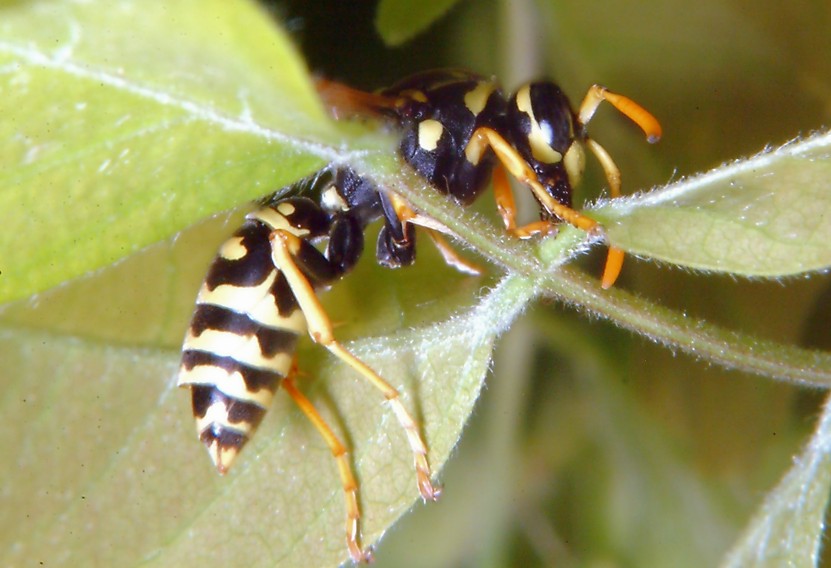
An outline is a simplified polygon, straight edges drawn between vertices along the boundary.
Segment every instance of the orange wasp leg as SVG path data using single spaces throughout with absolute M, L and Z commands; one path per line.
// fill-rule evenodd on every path
M 578 228 L 588 232 L 593 233 L 599 229 L 599 225 L 596 221 L 557 201 L 549 194 L 538 180 L 534 171 L 514 148 L 497 132 L 491 128 L 481 127 L 474 132 L 465 150 L 466 157 L 473 165 L 477 164 L 488 147 L 492 149 L 504 167 L 521 183 L 529 187 L 536 198 L 549 213 Z
M 312 286 L 294 260 L 302 242 L 300 238 L 284 230 L 276 230 L 271 234 L 272 258 L 274 263 L 283 273 L 307 321 L 310 335 L 315 342 L 323 346 L 342 361 L 354 369 L 376 388 L 382 392 L 389 403 L 399 423 L 404 430 L 414 457 L 418 488 L 423 500 L 437 500 L 440 490 L 432 485 L 431 471 L 427 458 L 427 450 L 420 433 L 418 425 L 401 402 L 398 391 L 388 383 L 369 366 L 346 349 L 334 338 L 332 325 Z
M 662 135 L 662 130 L 658 120 L 642 107 L 629 98 L 610 91 L 604 87 L 595 84 L 590 88 L 580 106 L 578 113 L 578 120 L 584 126 L 590 121 L 601 102 L 606 101 L 613 105 L 616 109 L 634 122 L 643 130 L 649 143 L 657 142 Z M 601 165 L 604 171 L 609 184 L 610 196 L 614 198 L 620 196 L 621 178 L 620 171 L 606 150 L 598 143 L 591 139 L 587 139 L 586 143 Z M 625 253 L 620 249 L 610 245 L 601 282 L 602 289 L 611 288 L 621 272 Z
M 293 378 L 289 376 L 282 380 L 282 386 L 324 439 L 337 463 L 346 503 L 346 540 L 350 556 L 354 562 L 371 562 L 373 558 L 371 552 L 362 550 L 359 541 L 359 526 L 360 512 L 358 502 L 358 483 L 354 476 L 348 457 L 348 453 L 345 447 L 309 400 L 295 386 Z
M 442 233 L 452 234 L 450 230 L 443 230 L 432 219 L 416 213 L 404 198 L 392 192 L 387 192 L 396 215 L 402 223 L 411 223 L 424 229 L 441 255 L 446 264 L 463 273 L 476 276 L 481 275 L 483 271 L 480 266 L 464 258 L 443 238 Z
M 556 226 L 550 222 L 542 220 L 526 224 L 520 227 L 516 227 L 516 206 L 510 182 L 503 167 L 498 166 L 494 169 L 493 178 L 493 184 L 494 196 L 498 211 L 508 232 L 521 239 L 526 239 L 538 235 L 544 235 L 556 232 Z

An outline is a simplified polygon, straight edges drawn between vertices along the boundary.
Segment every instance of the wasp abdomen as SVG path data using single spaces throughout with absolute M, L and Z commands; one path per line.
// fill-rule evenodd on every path
M 306 332 L 306 322 L 284 277 L 272 262 L 269 236 L 273 229 L 255 215 L 240 230 L 223 244 L 209 271 L 198 297 L 195 312 L 185 339 L 178 385 L 191 387 L 193 409 L 199 437 L 206 446 L 217 469 L 224 473 L 260 423 L 281 381 L 290 372 L 298 336 Z M 281 222 L 283 230 L 293 230 L 287 218 L 273 206 L 260 216 Z

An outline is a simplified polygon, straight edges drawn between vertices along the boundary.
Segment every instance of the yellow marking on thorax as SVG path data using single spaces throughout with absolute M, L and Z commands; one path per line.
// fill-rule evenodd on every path
M 419 123 L 418 136 L 418 142 L 421 149 L 428 151 L 434 151 L 437 147 L 444 130 L 443 126 L 439 121 L 432 119 L 426 119 Z
M 218 253 L 221 258 L 232 261 L 242 259 L 248 254 L 248 249 L 243 244 L 243 237 L 231 237 L 224 242 L 221 246 Z
M 517 108 L 528 115 L 530 119 L 531 129 L 527 136 L 533 157 L 539 161 L 548 164 L 556 164 L 562 160 L 562 155 L 550 146 L 551 133 L 547 133 L 548 135 L 543 131 L 534 114 L 530 98 L 530 86 L 526 85 L 517 92 L 516 99 Z
M 424 92 L 419 90 L 411 89 L 409 90 L 405 90 L 400 93 L 400 96 L 406 99 L 406 98 L 422 103 L 427 103 L 428 99 Z
M 491 94 L 495 90 L 495 86 L 493 83 L 484 81 L 479 83 L 472 89 L 465 94 L 464 101 L 466 107 L 474 116 L 478 116 L 485 107 Z
M 291 203 L 287 202 L 283 202 L 276 205 L 276 210 L 280 213 L 285 216 L 289 216 L 293 214 L 296 210 L 295 206 Z
M 309 234 L 309 230 L 305 228 L 299 228 L 291 225 L 286 217 L 294 212 L 294 206 L 289 203 L 282 203 L 277 205 L 278 210 L 268 207 L 262 208 L 254 212 L 250 213 L 245 217 L 248 219 L 256 219 L 267 225 L 271 230 L 283 230 L 301 238 Z
M 321 205 L 328 211 L 347 211 L 349 207 L 347 203 L 334 185 L 332 185 L 321 193 Z

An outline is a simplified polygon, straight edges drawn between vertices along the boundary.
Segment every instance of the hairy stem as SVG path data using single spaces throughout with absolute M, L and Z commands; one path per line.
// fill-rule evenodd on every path
M 379 180 L 386 186 L 392 186 L 415 206 L 445 225 L 462 238 L 467 246 L 494 264 L 501 265 L 510 273 L 527 279 L 535 288 L 535 295 L 552 297 L 613 322 L 624 328 L 643 335 L 670 348 L 677 349 L 704 360 L 729 368 L 791 382 L 823 388 L 831 387 L 831 353 L 808 350 L 755 337 L 750 334 L 728 329 L 670 309 L 620 289 L 602 290 L 599 281 L 576 268 L 564 266 L 565 262 L 577 254 L 585 244 L 585 235 L 574 229 L 561 230 L 556 239 L 543 241 L 538 245 L 509 238 L 500 232 L 493 222 L 468 211 L 460 212 L 459 207 L 424 185 L 411 174 L 399 174 L 392 178 Z

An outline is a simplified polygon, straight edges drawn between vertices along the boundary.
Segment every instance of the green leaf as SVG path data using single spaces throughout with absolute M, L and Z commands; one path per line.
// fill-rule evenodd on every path
M 831 133 L 825 133 L 717 169 L 646 194 L 607 202 L 591 213 L 604 224 L 609 242 L 628 252 L 692 268 L 750 276 L 777 277 L 824 269 L 831 265 Z
M 773 491 L 769 493 L 757 514 L 725 559 L 724 567 L 742 567 L 819 566 L 824 536 L 826 508 L 831 487 L 831 404 L 827 400 L 824 410 L 812 439 L 792 467 Z
M 796 385 L 826 388 L 831 387 L 831 352 L 787 345 L 723 327 L 701 318 L 660 305 L 619 288 L 603 290 L 596 278 L 572 267 L 561 267 L 557 272 L 542 270 L 538 277 L 541 294 L 555 297 L 569 304 L 575 305 L 672 349 L 678 349 L 694 357 L 732 369 L 789 382 Z M 543 245 L 554 249 L 557 242 Z
M 496 226 L 465 211 L 460 212 L 457 206 L 423 184 L 411 174 L 403 173 L 393 176 L 379 172 L 378 178 L 388 187 L 392 187 L 420 210 L 463 238 L 466 245 L 491 262 L 505 268 L 509 274 L 524 277 L 535 289 L 535 296 L 550 297 L 581 308 L 664 345 L 728 368 L 799 384 L 825 388 L 831 387 L 831 353 L 800 348 L 724 328 L 713 323 L 655 303 L 618 288 L 602 290 L 598 278 L 566 264 L 582 251 L 586 241 L 586 233 L 567 226 L 560 229 L 556 238 L 543 239 L 534 245 L 514 239 L 505 239 Z
M 254 3 L 240 0 L 183 1 L 172 4 L 138 2 L 72 1 L 6 3 L 0 7 L 0 174 L 0 301 L 21 297 L 108 264 L 133 251 L 164 238 L 210 214 L 266 194 L 332 160 L 344 157 L 337 149 L 341 138 L 318 104 L 303 64 L 287 39 Z
M 335 463 L 324 443 L 287 396 L 278 396 L 260 430 L 226 478 L 217 476 L 195 435 L 187 392 L 173 388 L 179 350 L 127 347 L 6 325 L 0 333 L 0 357 L 4 362 L 4 394 L 0 404 L 7 426 L 0 434 L 5 454 L 0 470 L 5 486 L 15 488 L 0 497 L 3 514 L 0 524 L 4 542 L 16 545 L 0 547 L 0 564 L 19 565 L 30 563 L 81 565 L 94 560 L 102 565 L 253 565 L 265 562 L 270 566 L 339 565 L 345 558 L 343 498 Z M 349 343 L 348 347 L 401 389 L 403 402 L 422 421 L 433 467 L 438 472 L 452 451 L 482 386 L 496 335 L 506 328 L 528 300 L 529 288 L 517 279 L 506 279 L 472 307 L 450 320 Z M 417 498 L 414 470 L 405 437 L 380 394 L 349 369 L 331 358 L 318 368 L 301 353 L 304 374 L 299 384 L 350 447 L 352 463 L 360 480 L 364 543 L 373 543 Z M 50 302 L 59 303 L 64 292 L 57 291 Z M 354 281 L 357 295 L 368 289 Z M 318 360 L 324 350 L 315 347 Z
M 376 28 L 387 45 L 394 46 L 401 45 L 423 31 L 447 12 L 459 0 L 380 0 L 376 17 Z

